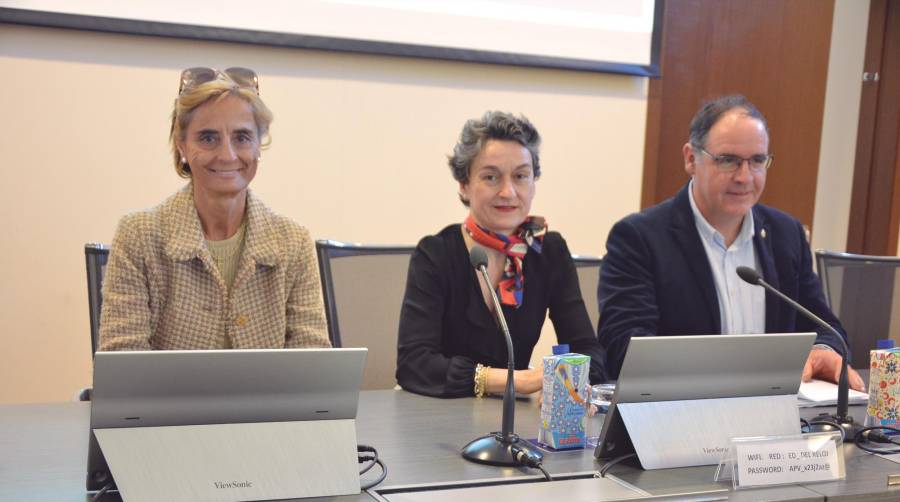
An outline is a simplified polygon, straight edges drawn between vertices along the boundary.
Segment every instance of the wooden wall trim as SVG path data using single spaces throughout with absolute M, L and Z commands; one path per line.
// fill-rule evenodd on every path
M 873 0 L 871 4 L 864 72 L 878 75 L 877 79 L 868 80 L 863 84 L 852 195 L 847 248 L 850 252 L 874 255 L 897 255 L 898 227 L 900 223 L 900 177 L 898 142 L 900 134 L 900 0 Z
M 892 185 L 893 190 L 892 194 L 891 215 L 889 223 L 887 248 L 883 255 L 900 255 L 898 251 L 898 236 L 900 236 L 900 204 L 897 199 L 897 194 L 900 194 L 900 154 L 895 155 L 895 162 L 893 168 L 894 181 Z M 900 119 L 899 117 L 896 125 L 897 135 L 895 144 L 900 146 Z
M 662 118 L 662 97 L 664 89 L 661 72 L 662 67 L 667 58 L 665 52 L 666 18 L 671 2 L 664 0 L 656 2 L 656 31 L 658 50 L 654 51 L 658 58 L 656 64 L 661 73 L 655 78 L 649 79 L 648 85 L 647 108 L 647 116 L 645 138 L 644 159 L 640 208 L 643 209 L 654 204 L 657 199 L 656 189 L 657 183 L 655 166 L 659 166 L 660 130 Z
M 856 150 L 847 243 L 847 252 L 865 254 L 866 224 L 869 207 L 869 193 L 871 186 L 872 158 L 876 115 L 880 85 L 880 81 L 866 81 L 862 86 Z M 886 25 L 887 0 L 871 0 L 864 63 L 864 72 L 880 71 Z
M 834 1 L 804 0 L 666 0 L 665 5 L 660 56 L 660 78 L 650 82 L 648 93 L 647 123 L 641 207 L 647 207 L 672 196 L 688 179 L 683 169 L 681 147 L 687 139 L 690 120 L 703 101 L 721 95 L 735 93 L 745 94 L 767 116 L 772 134 L 770 150 L 776 155 L 776 163 L 769 175 L 762 201 L 790 213 L 811 227 L 815 208 L 815 196 L 834 6 Z

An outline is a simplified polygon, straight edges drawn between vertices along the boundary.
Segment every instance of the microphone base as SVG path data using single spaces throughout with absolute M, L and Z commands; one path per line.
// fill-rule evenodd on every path
M 543 458 L 543 453 L 527 441 L 520 438 L 516 434 L 512 434 L 509 441 L 505 440 L 500 432 L 494 432 L 475 439 L 463 448 L 461 454 L 467 460 L 478 463 L 497 466 L 518 466 L 523 464 L 516 460 L 512 449 L 514 445 L 517 450 L 522 450 L 534 458 L 539 459 Z
M 818 420 L 823 420 L 836 423 L 840 425 L 844 432 L 845 440 L 852 442 L 859 430 L 863 428 L 860 424 L 854 421 L 851 416 L 841 417 L 833 414 L 822 413 L 809 421 L 814 422 Z M 829 424 L 818 424 L 810 427 L 810 431 L 821 432 L 828 432 L 837 430 Z

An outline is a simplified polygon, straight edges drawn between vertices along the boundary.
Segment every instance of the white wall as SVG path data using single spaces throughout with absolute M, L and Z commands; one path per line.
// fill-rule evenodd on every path
M 109 242 L 120 215 L 156 204 L 183 184 L 171 167 L 167 142 L 168 118 L 183 67 L 248 65 L 261 75 L 261 94 L 275 113 L 272 148 L 266 151 L 253 187 L 272 208 L 308 226 L 315 237 L 374 243 L 411 243 L 465 216 L 445 161 L 465 120 L 492 108 L 527 114 L 544 136 L 543 170 L 533 210 L 566 236 L 573 253 L 602 255 L 607 231 L 616 220 L 639 207 L 646 110 L 646 80 L 634 77 L 408 59 L 48 29 L 0 24 L 0 143 L 4 197 L 0 198 L 0 219 L 6 243 L 0 250 L 3 275 L 0 290 L 0 342 L 5 349 L 0 357 L 0 402 L 68 401 L 78 388 L 90 385 L 90 349 L 83 249 L 84 242 Z
M 860 103 L 863 66 L 870 0 L 836 0 L 830 49 L 818 177 L 816 185 L 816 199 L 813 225 L 812 248 L 834 251 L 846 251 Z

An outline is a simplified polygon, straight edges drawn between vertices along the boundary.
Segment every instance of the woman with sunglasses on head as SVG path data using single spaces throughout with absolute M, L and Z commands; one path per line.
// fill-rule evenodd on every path
M 529 214 L 541 166 L 539 160 L 539 134 L 527 119 L 500 112 L 486 112 L 480 120 L 468 120 L 448 164 L 459 186 L 460 199 L 470 212 L 464 223 L 449 225 L 436 235 L 422 238 L 411 258 L 399 327 L 397 381 L 405 390 L 443 398 L 502 393 L 507 383 L 507 345 L 496 321 L 489 288 L 496 290 L 513 342 L 515 361 L 515 390 L 526 395 L 541 390 L 543 372 L 527 367 L 548 311 L 560 343 L 568 343 L 572 351 L 591 356 L 590 379 L 594 384 L 604 380 L 605 353 L 596 338 L 581 295 L 574 263 L 564 240 L 557 232 L 548 232 L 543 218 Z M 470 265 L 469 251 L 477 245 L 487 250 L 490 285 Z
M 272 114 L 260 98 L 257 75 L 250 69 L 232 68 L 222 71 L 206 68 L 185 69 L 172 114 L 170 140 L 176 173 L 190 182 L 157 207 L 125 216 L 117 228 L 105 273 L 100 330 L 101 350 L 118 350 L 325 347 L 329 344 L 314 246 L 306 229 L 270 210 L 248 189 L 260 162 L 261 148 L 267 145 Z

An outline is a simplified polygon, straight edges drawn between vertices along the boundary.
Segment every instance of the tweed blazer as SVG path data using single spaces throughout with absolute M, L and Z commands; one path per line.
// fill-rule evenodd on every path
M 247 232 L 234 283 L 230 294 L 210 255 L 193 200 L 192 184 L 188 184 L 157 207 L 125 216 L 119 223 L 112 245 L 102 290 L 103 299 L 100 326 L 100 350 L 211 349 L 230 347 L 239 349 L 260 348 L 329 347 L 316 254 L 308 231 L 285 217 L 276 215 L 248 190 L 247 199 Z

